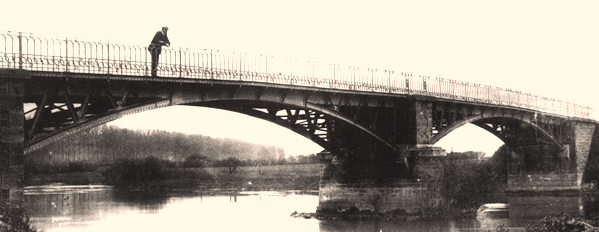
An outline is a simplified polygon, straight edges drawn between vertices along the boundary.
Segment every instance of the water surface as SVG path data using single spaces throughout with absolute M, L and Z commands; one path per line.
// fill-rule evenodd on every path
M 27 187 L 25 191 L 24 205 L 36 226 L 47 231 L 300 231 L 304 232 L 317 231 L 480 231 L 492 230 L 501 224 L 512 231 L 523 231 L 527 224 L 534 223 L 550 213 L 571 212 L 588 213 L 599 209 L 596 199 L 588 199 L 577 196 L 530 196 L 508 197 L 509 211 L 485 213 L 475 218 L 455 220 L 436 221 L 333 221 L 290 217 L 291 212 L 314 212 L 318 204 L 317 192 L 310 193 L 300 192 L 250 192 L 206 194 L 194 193 L 178 196 L 146 199 L 142 197 L 124 198 L 115 196 L 111 187 L 101 186 L 63 186 L 59 187 Z

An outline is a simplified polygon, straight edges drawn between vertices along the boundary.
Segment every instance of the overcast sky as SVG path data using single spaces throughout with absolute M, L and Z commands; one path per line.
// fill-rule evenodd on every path
M 599 103 L 595 100 L 599 47 L 599 34 L 597 30 L 599 2 L 594 1 L 336 1 L 123 1 L 106 0 L 89 3 L 82 1 L 13 1 L 2 4 L 3 12 L 0 16 L 0 30 L 20 31 L 83 38 L 94 38 L 129 44 L 145 46 L 162 26 L 169 26 L 169 38 L 174 47 L 204 48 L 278 56 L 346 65 L 384 69 L 508 88 L 572 102 L 599 109 Z M 229 120 L 217 123 L 202 110 L 197 111 L 174 108 L 170 110 L 157 111 L 134 122 L 156 126 L 160 120 L 152 118 L 170 111 L 191 117 L 178 126 L 201 133 L 208 130 L 202 122 L 218 125 L 221 131 L 232 121 L 238 120 L 245 124 L 259 124 L 234 115 L 224 116 L 211 112 Z M 287 144 L 318 151 L 319 147 L 309 142 L 283 139 L 279 130 L 263 127 L 258 131 L 251 129 L 228 134 L 246 134 L 252 139 L 262 138 L 264 143 Z M 455 134 L 443 140 L 458 151 L 466 144 L 459 141 L 469 140 L 466 150 L 476 150 L 475 145 L 496 146 L 498 140 L 484 134 L 473 136 L 481 141 L 463 138 Z M 193 129 L 188 120 L 193 120 L 197 128 Z

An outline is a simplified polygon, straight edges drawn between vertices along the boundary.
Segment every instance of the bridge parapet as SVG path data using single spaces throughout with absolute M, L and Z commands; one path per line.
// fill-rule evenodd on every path
M 363 68 L 283 58 L 261 55 L 205 49 L 168 48 L 163 50 L 158 70 L 159 76 L 169 78 L 201 79 L 267 83 L 362 92 L 371 92 L 391 94 L 430 96 L 437 98 L 515 107 L 579 118 L 592 119 L 594 113 L 591 108 L 514 90 L 426 76 L 416 76 L 411 74 L 386 70 Z M 150 77 L 151 58 L 146 46 L 134 46 L 114 44 L 109 42 L 50 37 L 18 32 L 0 32 L 0 68 L 24 69 L 39 72 L 44 72 L 48 75 L 67 72 L 74 73 Z

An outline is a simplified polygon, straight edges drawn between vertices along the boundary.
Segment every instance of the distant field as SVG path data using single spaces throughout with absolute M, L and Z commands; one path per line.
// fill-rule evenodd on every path
M 319 176 L 320 174 L 321 164 L 293 164 L 291 165 L 282 165 L 262 166 L 258 167 L 254 166 L 242 166 L 237 168 L 237 174 L 247 175 L 247 177 L 272 176 L 289 176 L 306 177 L 310 177 Z M 229 174 L 229 167 L 207 167 L 201 169 L 210 174 L 216 176 L 224 174 Z
M 175 178 L 156 181 L 165 184 L 168 188 L 175 189 L 193 188 L 210 189 L 243 189 L 256 191 L 265 190 L 318 190 L 321 168 L 321 164 L 298 164 L 294 165 L 250 166 L 238 167 L 236 173 L 230 174 L 228 167 L 185 168 L 181 168 L 169 169 Z M 103 167 L 94 172 L 70 173 L 59 173 L 32 175 L 26 179 L 26 185 L 43 185 L 53 183 L 76 184 L 106 184 L 104 175 L 100 173 L 107 171 L 107 167 Z M 206 173 L 210 175 L 207 178 Z
M 246 166 L 238 167 L 236 173 L 230 175 L 228 167 L 189 168 L 180 171 L 192 171 L 196 170 L 205 172 L 211 175 L 213 179 L 211 182 L 205 182 L 201 185 L 208 189 L 243 189 L 256 191 L 265 190 L 318 190 L 318 186 L 320 177 L 321 164 L 299 164 L 295 165 L 282 165 L 262 166 L 258 167 L 254 166 Z

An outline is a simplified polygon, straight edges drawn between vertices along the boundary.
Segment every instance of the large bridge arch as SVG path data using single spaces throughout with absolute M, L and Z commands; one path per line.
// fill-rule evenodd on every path
M 31 141 L 24 147 L 24 153 L 26 154 L 39 149 L 49 144 L 60 140 L 87 129 L 99 126 L 126 116 L 156 109 L 179 105 L 197 106 L 215 108 L 231 111 L 266 120 L 295 132 L 309 139 L 325 149 L 333 149 L 325 134 L 315 134 L 316 130 L 321 129 L 326 130 L 329 125 L 325 122 L 318 121 L 327 117 L 342 121 L 359 129 L 394 150 L 396 148 L 375 133 L 376 132 L 360 124 L 351 118 L 328 108 L 304 101 L 292 100 L 285 102 L 275 100 L 271 97 L 260 96 L 266 99 L 249 99 L 245 96 L 241 95 L 220 94 L 207 98 L 176 98 L 155 100 L 143 103 L 120 108 L 79 123 L 61 129 L 39 139 Z M 286 111 L 287 115 L 280 116 L 276 113 L 282 110 Z M 303 124 L 298 124 L 297 121 L 303 121 Z M 255 108 L 265 109 L 265 111 L 258 110 Z M 304 111 L 303 115 L 298 112 Z

